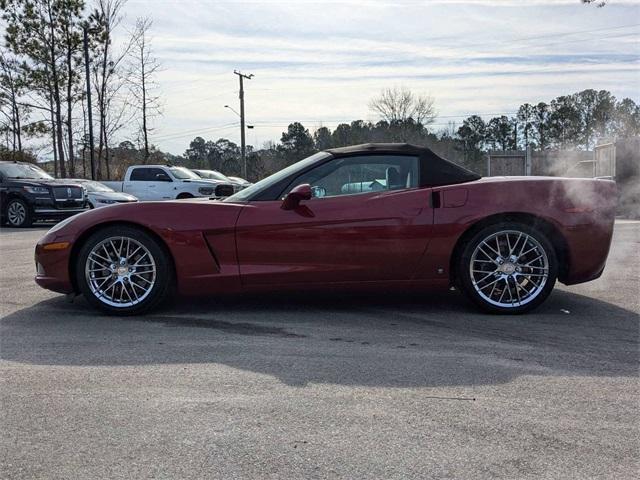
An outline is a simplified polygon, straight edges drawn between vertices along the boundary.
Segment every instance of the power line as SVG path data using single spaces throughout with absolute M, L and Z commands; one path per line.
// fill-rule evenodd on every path
M 201 102 L 214 99 L 222 96 L 227 95 L 234 93 L 237 93 L 237 89 L 232 91 L 225 91 L 214 95 L 203 97 L 199 97 L 186 101 L 181 101 L 179 102 L 180 106 L 185 105 Z
M 233 123 L 216 126 L 206 127 L 197 129 L 175 132 L 157 136 L 154 136 L 154 140 L 165 140 L 187 136 L 194 134 L 203 133 L 209 131 L 223 130 L 238 126 L 238 121 Z

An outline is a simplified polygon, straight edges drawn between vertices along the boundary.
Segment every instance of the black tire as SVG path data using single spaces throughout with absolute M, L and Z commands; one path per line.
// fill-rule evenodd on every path
M 184 199 L 195 198 L 194 195 L 193 195 L 189 193 L 184 193 L 184 192 L 177 195 L 176 199 Z
M 110 315 L 135 315 L 147 312 L 157 307 L 164 301 L 170 298 L 173 290 L 174 276 L 173 264 L 169 253 L 164 245 L 143 230 L 129 226 L 117 226 L 113 225 L 97 231 L 84 242 L 76 258 L 75 273 L 76 283 L 80 291 L 91 305 Z M 136 300 L 130 292 L 142 295 L 140 290 L 135 289 L 131 280 L 136 273 L 129 274 L 128 278 L 120 277 L 116 271 L 110 277 L 118 280 L 111 294 L 104 296 L 97 295 L 92 288 L 87 270 L 88 266 L 96 266 L 94 255 L 88 265 L 89 257 L 93 249 L 108 239 L 130 239 L 134 247 L 137 241 L 151 258 L 151 263 L 155 263 L 155 272 L 152 285 L 141 300 L 130 305 L 114 305 L 117 301 L 106 296 L 116 296 L 117 289 L 124 290 L 131 300 Z M 105 269 L 97 275 L 108 275 L 110 270 Z M 139 280 L 138 285 L 147 286 Z M 128 289 L 124 288 L 125 279 Z M 105 251 L 99 250 L 103 256 Z M 117 246 L 119 240 L 115 240 Z M 97 260 L 106 263 L 104 260 Z M 135 267 L 135 263 L 130 266 Z
M 458 260 L 457 267 L 457 284 L 468 298 L 486 312 L 497 314 L 520 314 L 533 310 L 546 300 L 553 289 L 558 276 L 558 262 L 556 253 L 551 242 L 540 230 L 520 222 L 506 221 L 487 226 L 476 232 L 466 243 Z M 511 247 L 515 238 L 520 242 L 514 249 L 524 253 L 518 248 L 530 241 L 529 247 L 536 249 L 514 261 L 515 255 L 502 257 L 496 254 L 495 249 L 502 253 L 507 253 L 507 232 L 511 232 Z M 533 262 L 545 262 L 546 254 L 546 264 L 534 263 L 530 266 L 526 266 L 530 259 L 541 257 Z M 478 253 L 480 245 L 489 255 Z M 531 294 L 527 296 L 527 286 L 531 286 Z M 484 268 L 486 271 L 479 271 L 474 268 Z M 482 242 L 488 238 L 490 244 Z M 511 302 L 507 302 L 506 292 Z M 487 278 L 488 273 L 493 274 Z M 494 238 L 497 244 L 493 244 Z M 521 301 L 516 300 L 521 297 Z
M 7 202 L 5 214 L 6 223 L 11 227 L 21 228 L 24 227 L 30 227 L 33 223 L 33 215 L 30 206 L 23 200 L 19 198 L 12 198 Z M 17 216 L 11 215 L 12 209 L 19 211 L 22 214 Z

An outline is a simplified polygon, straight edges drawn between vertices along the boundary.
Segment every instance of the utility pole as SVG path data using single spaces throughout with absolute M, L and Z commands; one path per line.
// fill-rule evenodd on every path
M 94 140 L 93 135 L 92 110 L 90 76 L 89 56 L 88 47 L 88 29 L 87 25 L 84 25 L 83 30 L 84 55 L 85 65 L 86 83 L 87 105 L 88 126 L 89 136 L 90 161 L 91 173 L 91 179 L 96 180 L 96 174 L 94 154 Z
M 249 80 L 255 75 L 251 74 L 244 74 L 234 69 L 234 74 L 238 75 L 239 81 L 240 114 L 241 144 L 241 158 L 243 170 L 243 178 L 247 179 L 246 145 L 245 138 L 245 124 L 244 103 L 244 99 L 243 78 Z

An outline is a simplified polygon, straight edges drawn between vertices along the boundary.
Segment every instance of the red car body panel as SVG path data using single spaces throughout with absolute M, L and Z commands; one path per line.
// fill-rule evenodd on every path
M 455 185 L 367 193 L 303 201 L 295 210 L 282 210 L 280 201 L 257 201 L 245 203 L 193 200 L 124 204 L 93 210 L 79 215 L 61 229 L 47 233 L 36 246 L 36 261 L 40 266 L 35 280 L 40 286 L 59 292 L 70 293 L 76 290 L 71 273 L 80 244 L 95 229 L 108 224 L 125 223 L 137 225 L 155 234 L 165 245 L 174 263 L 178 290 L 184 295 L 203 295 L 261 289 L 331 287 L 448 286 L 452 278 L 450 267 L 454 249 L 465 233 L 476 224 L 496 215 L 523 214 L 553 227 L 553 241 L 566 249 L 565 265 L 560 280 L 568 285 L 596 279 L 603 270 L 612 237 L 616 198 L 615 182 L 602 180 L 529 177 L 493 177 Z M 43 246 L 56 242 L 70 242 L 65 250 L 46 250 Z
M 322 283 L 364 281 L 409 280 L 416 267 L 416 262 L 426 250 L 432 229 L 433 213 L 429 203 L 429 189 L 412 189 L 404 191 L 389 191 L 311 200 L 290 211 L 281 209 L 282 201 L 256 202 L 242 209 L 237 226 L 237 240 L 241 278 L 243 286 L 296 283 Z
M 544 177 L 488 177 L 466 184 L 441 187 L 433 189 L 442 193 L 443 199 L 441 207 L 434 210 L 434 228 L 429 250 L 419 269 L 421 275 L 428 279 L 438 275 L 438 269 L 444 269 L 447 276 L 452 273 L 448 271 L 453 247 L 466 230 L 478 222 L 495 215 L 516 214 L 529 214 L 554 226 L 555 234 L 562 238 L 551 238 L 554 243 L 565 243 L 567 256 L 564 275 L 559 278 L 564 283 L 569 285 L 588 281 L 597 278 L 602 273 L 610 247 L 615 216 L 616 190 L 614 181 Z

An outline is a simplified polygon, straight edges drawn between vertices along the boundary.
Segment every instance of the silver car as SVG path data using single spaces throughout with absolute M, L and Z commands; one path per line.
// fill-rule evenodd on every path
M 85 179 L 73 179 L 74 182 L 81 184 L 86 190 L 89 203 L 91 208 L 98 208 L 118 203 L 124 203 L 137 202 L 138 198 L 132 195 L 115 191 L 109 187 L 99 182 Z
M 252 184 L 245 180 L 238 177 L 229 177 L 216 170 L 196 169 L 191 170 L 203 179 L 217 180 L 226 182 L 234 186 L 234 193 L 239 191 Z

